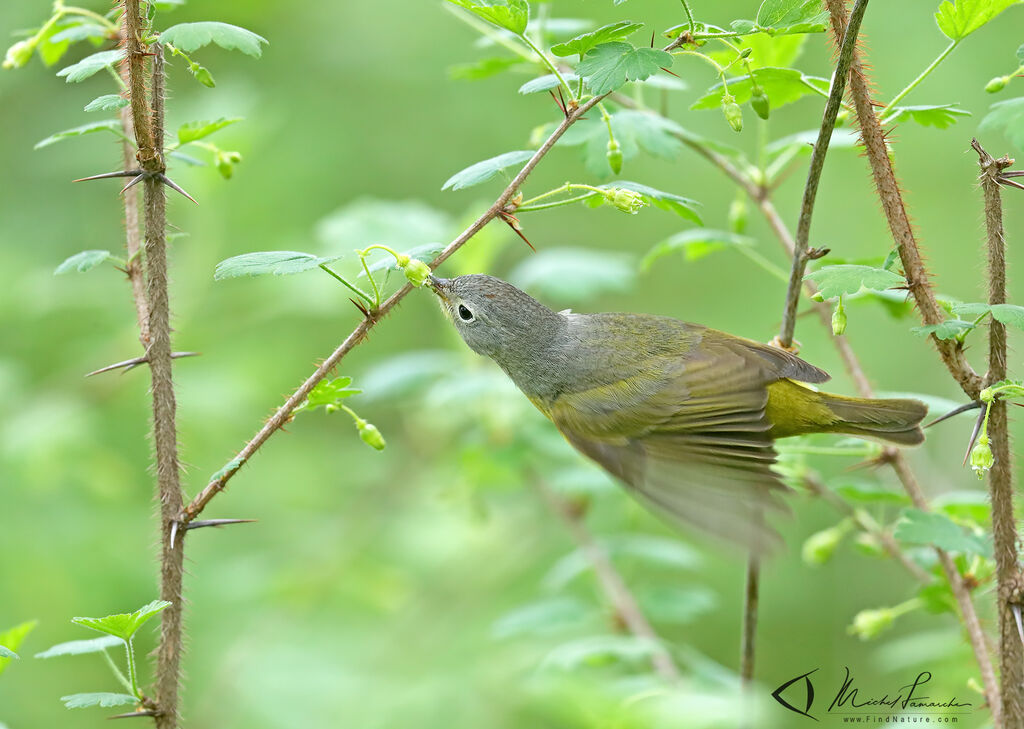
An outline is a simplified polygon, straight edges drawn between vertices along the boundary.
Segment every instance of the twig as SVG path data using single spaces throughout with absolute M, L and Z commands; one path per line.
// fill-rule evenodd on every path
M 988 431 L 994 462 L 989 472 L 989 487 L 998 589 L 998 610 L 1000 634 L 1000 678 L 1005 726 L 1017 726 L 1024 718 L 1024 646 L 1018 634 L 1014 607 L 1020 605 L 1022 580 L 1017 551 L 1018 536 L 1014 516 L 1012 464 L 1005 401 L 997 398 L 989 410 Z M 979 156 L 980 176 L 984 197 L 988 260 L 989 305 L 1006 304 L 1006 248 L 999 178 L 1003 170 L 1014 162 L 1010 158 L 993 159 L 976 140 L 972 140 L 972 146 Z M 985 384 L 989 386 L 1007 377 L 1007 342 L 1005 325 L 993 317 L 989 321 L 989 361 Z
M 818 135 L 813 147 L 797 228 L 791 273 L 778 341 L 780 347 L 788 349 L 792 344 L 796 321 L 796 314 L 807 263 L 811 259 L 808 253 L 811 221 L 818 187 L 829 145 L 842 102 L 850 67 L 853 59 L 861 22 L 865 13 L 868 0 L 857 0 L 842 38 L 837 64 L 832 77 L 831 86 Z
M 540 478 L 535 476 L 532 481 L 545 503 L 562 521 L 594 570 L 601 588 L 618 616 L 633 635 L 649 641 L 659 648 L 651 656 L 652 665 L 661 677 L 671 682 L 677 682 L 680 678 L 680 672 L 669 653 L 663 648 L 661 640 L 648 621 L 636 599 L 602 547 L 598 544 L 580 516 L 567 504 Z
M 744 597 L 743 622 L 742 626 L 740 671 L 741 681 L 745 689 L 749 689 L 753 679 L 755 668 L 757 626 L 759 604 L 760 562 L 757 554 L 752 551 L 748 557 Z

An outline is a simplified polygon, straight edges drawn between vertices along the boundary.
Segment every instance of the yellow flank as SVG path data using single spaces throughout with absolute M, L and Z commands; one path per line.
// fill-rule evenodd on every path
M 766 411 L 767 420 L 773 424 L 770 434 L 772 439 L 817 432 L 825 432 L 842 420 L 824 403 L 821 393 L 787 379 L 783 379 L 769 385 L 767 389 L 769 395 Z

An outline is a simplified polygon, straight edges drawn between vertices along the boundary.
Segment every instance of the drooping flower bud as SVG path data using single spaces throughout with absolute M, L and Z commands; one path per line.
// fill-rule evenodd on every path
M 357 419 L 356 424 L 360 437 L 364 442 L 379 451 L 384 449 L 387 446 L 385 440 L 377 427 L 372 424 L 362 419 Z
M 840 524 L 828 529 L 820 531 L 810 536 L 804 543 L 802 549 L 802 560 L 809 565 L 820 565 L 829 562 L 848 529 L 848 525 Z
M 729 94 L 725 94 L 722 98 L 722 106 L 724 115 L 731 128 L 737 132 L 741 132 L 743 127 L 742 110 L 739 105 L 735 102 L 735 98 Z
M 1005 76 L 992 78 L 986 85 L 984 90 L 989 93 L 996 93 L 1004 89 L 1010 79 Z
M 631 214 L 636 214 L 647 204 L 642 195 L 632 190 L 621 188 L 610 188 L 605 193 L 605 198 L 607 202 L 623 212 Z
M 832 314 L 831 323 L 833 334 L 840 337 L 845 331 L 847 324 L 847 317 L 841 295 Z
M 198 81 L 205 86 L 211 88 L 215 87 L 215 82 L 211 73 L 203 66 L 195 62 L 191 62 L 189 66 L 190 71 L 196 79 Z
M 425 263 L 417 259 L 409 259 L 405 266 L 402 267 L 406 277 L 411 284 L 416 287 L 421 287 L 427 280 L 431 273 L 430 267 Z
M 846 629 L 849 634 L 858 636 L 862 640 L 871 640 L 892 626 L 896 617 L 894 611 L 889 608 L 863 610 L 856 614 L 851 625 Z
M 17 42 L 7 50 L 2 66 L 5 69 L 16 69 L 25 66 L 29 61 L 35 49 L 37 40 L 34 38 Z
M 770 102 L 768 97 L 764 90 L 760 87 L 754 87 L 750 102 L 751 106 L 757 115 L 764 120 L 768 120 L 770 115 Z
M 978 438 L 970 454 L 970 463 L 972 468 L 977 474 L 979 479 L 983 479 L 985 474 L 994 464 L 994 457 L 992 452 L 987 434 L 983 433 Z
M 623 155 L 619 143 L 614 139 L 609 139 L 606 156 L 609 166 L 613 173 L 617 175 L 621 172 L 623 161 Z

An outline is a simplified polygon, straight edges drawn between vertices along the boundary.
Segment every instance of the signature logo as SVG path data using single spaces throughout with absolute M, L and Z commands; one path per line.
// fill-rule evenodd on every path
M 849 668 L 844 666 L 845 677 L 824 713 L 831 715 L 835 714 L 880 716 L 900 712 L 911 715 L 943 715 L 964 714 L 973 705 L 969 702 L 958 701 L 955 696 L 948 699 L 939 699 L 926 694 L 925 685 L 932 680 L 933 674 L 928 671 L 921 671 L 912 682 L 899 687 L 896 691 L 879 694 L 869 694 L 856 684 Z M 815 669 L 784 682 L 771 693 L 772 697 L 787 710 L 816 721 L 819 719 L 810 713 L 815 699 L 815 689 L 810 677 L 820 669 Z

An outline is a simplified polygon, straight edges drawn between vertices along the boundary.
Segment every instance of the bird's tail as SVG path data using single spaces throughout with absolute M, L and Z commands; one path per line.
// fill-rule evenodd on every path
M 919 424 L 927 413 L 927 407 L 923 402 L 913 399 L 874 399 L 854 398 L 820 392 L 821 402 L 839 419 L 828 427 L 827 431 L 877 439 L 903 446 L 917 445 L 923 442 L 924 434 Z

